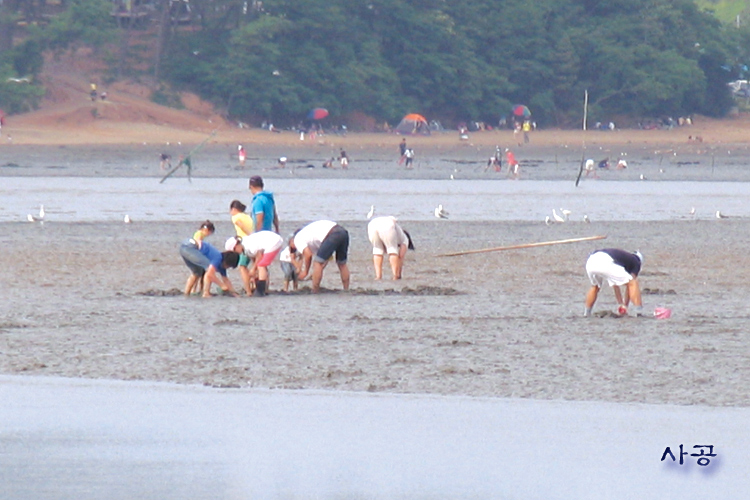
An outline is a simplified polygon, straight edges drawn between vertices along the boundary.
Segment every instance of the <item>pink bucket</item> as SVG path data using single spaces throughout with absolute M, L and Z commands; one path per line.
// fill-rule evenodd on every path
M 669 319 L 671 316 L 671 309 L 666 308 L 662 307 L 656 307 L 653 314 L 656 319 Z

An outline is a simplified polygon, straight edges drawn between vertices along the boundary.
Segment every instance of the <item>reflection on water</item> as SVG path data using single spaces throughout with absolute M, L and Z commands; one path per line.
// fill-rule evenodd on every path
M 275 194 L 280 215 L 284 220 L 311 220 L 323 218 L 338 220 L 364 220 L 371 204 L 376 206 L 376 214 L 397 216 L 403 220 L 430 220 L 437 204 L 442 204 L 453 220 L 474 221 L 522 220 L 542 221 L 556 209 L 572 210 L 571 220 L 581 221 L 584 214 L 597 221 L 653 221 L 691 218 L 690 211 L 695 206 L 697 218 L 713 218 L 717 210 L 734 217 L 750 217 L 750 206 L 745 201 L 750 193 L 750 183 L 665 181 L 657 182 L 627 181 L 587 181 L 577 188 L 569 181 L 471 181 L 432 180 L 268 179 L 266 187 Z M 26 213 L 37 213 L 39 204 L 44 204 L 49 222 L 104 221 L 122 220 L 126 213 L 135 221 L 195 221 L 207 218 L 218 219 L 227 217 L 230 200 L 237 198 L 249 204 L 250 196 L 245 179 L 199 178 L 190 183 L 180 178 L 160 185 L 155 178 L 99 178 L 71 177 L 37 178 L 5 177 L 0 188 L 0 221 L 26 221 Z

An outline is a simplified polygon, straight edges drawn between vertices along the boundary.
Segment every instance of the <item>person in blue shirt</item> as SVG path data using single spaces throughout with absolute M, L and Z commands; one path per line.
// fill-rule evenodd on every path
M 263 179 L 259 176 L 252 176 L 249 180 L 249 189 L 253 195 L 252 204 L 252 215 L 255 225 L 254 231 L 257 232 L 264 230 L 279 232 L 279 220 L 276 210 L 274 198 L 272 193 L 264 190 L 264 186 Z
M 190 238 L 181 244 L 180 253 L 185 263 L 191 271 L 191 275 L 187 280 L 184 293 L 189 296 L 197 279 L 204 279 L 202 297 L 209 297 L 211 284 L 214 283 L 227 293 L 233 296 L 238 296 L 226 274 L 227 268 L 236 268 L 239 261 L 239 255 L 234 252 L 221 252 L 210 244 L 206 242 Z

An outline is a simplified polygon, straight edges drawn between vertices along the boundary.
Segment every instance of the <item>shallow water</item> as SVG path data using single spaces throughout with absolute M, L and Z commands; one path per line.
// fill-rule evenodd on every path
M 94 500 L 353 499 L 463 499 L 510 498 L 564 500 L 659 498 L 668 490 L 670 497 L 742 498 L 750 485 L 746 469 L 750 457 L 745 426 L 750 409 L 707 408 L 482 398 L 382 395 L 301 391 L 230 391 L 162 384 L 0 376 L 0 496 L 9 499 L 62 500 Z M 715 454 L 704 468 L 688 455 L 683 464 L 659 460 L 668 445 L 677 454 L 681 443 L 694 453 L 693 444 L 710 444 Z
M 595 221 L 659 221 L 692 218 L 689 211 L 695 207 L 697 219 L 713 218 L 717 210 L 734 217 L 750 217 L 750 204 L 745 202 L 750 194 L 750 183 L 739 182 L 647 181 L 586 181 L 576 188 L 573 182 L 548 180 L 526 181 L 343 179 L 270 179 L 266 187 L 274 193 L 281 220 L 310 220 L 325 218 L 339 221 L 364 219 L 371 205 L 376 206 L 376 214 L 397 216 L 400 220 L 423 221 L 434 219 L 433 209 L 441 203 L 452 219 L 462 221 L 541 221 L 564 208 L 572 211 L 571 220 L 581 221 L 584 214 Z M 37 214 L 40 203 L 45 206 L 47 222 L 97 222 L 122 220 L 125 214 L 138 221 L 200 221 L 206 219 L 218 220 L 227 218 L 229 201 L 236 198 L 250 203 L 246 179 L 208 178 L 171 180 L 160 185 L 155 178 L 23 177 L 3 177 L 0 186 L 0 222 L 26 220 L 26 214 Z

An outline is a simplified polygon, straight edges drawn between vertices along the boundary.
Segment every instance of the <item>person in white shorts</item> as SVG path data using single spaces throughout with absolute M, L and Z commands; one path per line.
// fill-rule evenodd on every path
M 320 220 L 311 223 L 299 230 L 289 242 L 290 251 L 301 255 L 304 266 L 299 274 L 298 279 L 303 281 L 312 270 L 312 293 L 319 293 L 322 279 L 323 271 L 329 259 L 335 254 L 335 259 L 338 266 L 342 283 L 344 290 L 349 290 L 350 274 L 347 264 L 349 241 L 349 232 L 335 222 L 327 220 Z
M 389 216 L 372 218 L 368 225 L 368 237 L 373 246 L 373 261 L 375 272 L 375 279 L 378 280 L 382 279 L 382 267 L 384 256 L 387 252 L 394 280 L 401 279 L 404 259 L 408 249 L 415 249 L 408 234 L 400 226 L 397 222 L 395 217 Z
M 630 252 L 618 249 L 602 249 L 594 252 L 589 256 L 585 267 L 592 286 L 586 296 L 584 316 L 590 316 L 594 305 L 597 299 L 599 291 L 605 280 L 613 289 L 618 305 L 618 311 L 621 316 L 627 314 L 627 306 L 632 301 L 637 316 L 642 315 L 642 304 L 639 283 L 637 278 L 640 272 L 643 261 L 643 257 L 640 252 Z M 624 296 L 620 290 L 620 285 L 625 288 Z

